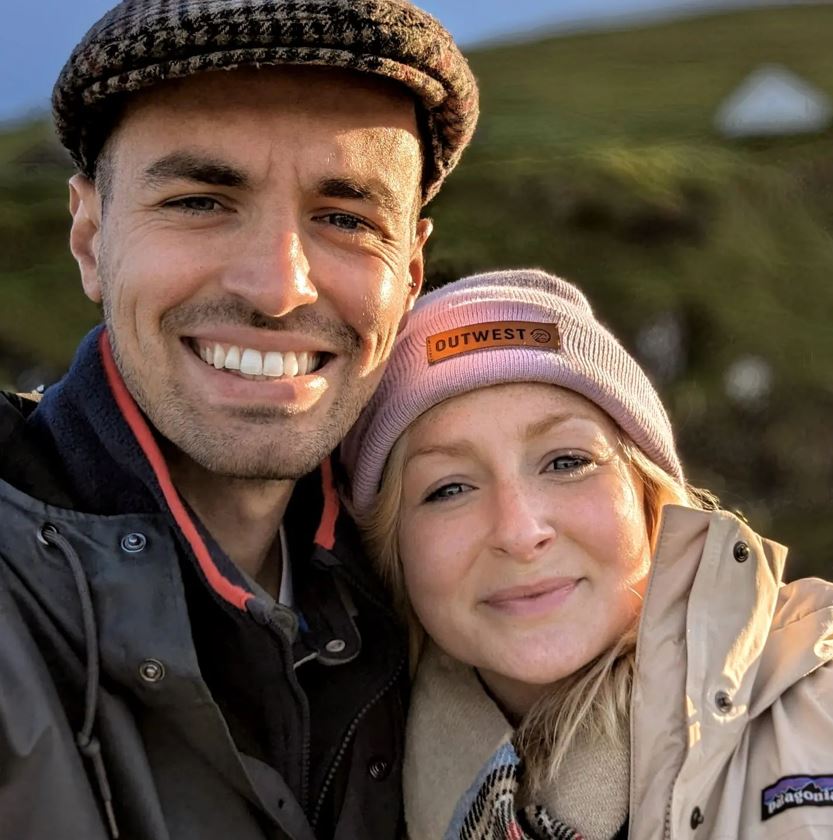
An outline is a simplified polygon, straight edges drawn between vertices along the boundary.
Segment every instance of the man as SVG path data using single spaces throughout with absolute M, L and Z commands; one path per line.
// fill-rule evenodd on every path
M 38 402 L 10 395 L 0 402 L 0 834 L 16 840 L 347 838 L 397 837 L 406 655 L 402 631 L 359 551 L 352 524 L 336 498 L 328 457 L 372 394 L 399 325 L 420 290 L 430 222 L 418 216 L 468 143 L 477 116 L 476 86 L 463 58 L 439 23 L 403 0 L 129 0 L 109 12 L 81 41 L 58 79 L 53 101 L 58 132 L 80 169 L 70 182 L 71 245 L 87 296 L 102 306 L 104 324 L 83 341 L 69 374 Z

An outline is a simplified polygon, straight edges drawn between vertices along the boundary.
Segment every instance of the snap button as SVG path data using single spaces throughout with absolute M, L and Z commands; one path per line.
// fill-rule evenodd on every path
M 370 777 L 375 781 L 382 781 L 389 775 L 390 769 L 390 763 L 385 759 L 381 757 L 375 757 L 369 762 L 368 770 Z
M 137 553 L 143 551 L 147 544 L 147 538 L 141 533 L 134 532 L 126 535 L 121 539 L 121 548 L 128 553 Z
M 691 813 L 690 822 L 691 829 L 695 829 L 704 822 L 704 817 L 702 812 L 699 807 L 695 807 Z
M 346 643 L 341 639 L 333 639 L 326 643 L 325 648 L 326 651 L 333 654 L 337 654 L 344 651 L 346 647 Z
M 745 562 L 750 556 L 750 549 L 747 543 L 740 541 L 734 545 L 733 552 L 734 559 L 738 562 L 741 563 Z
M 725 691 L 718 691 L 715 696 L 715 705 L 720 712 L 724 714 L 729 713 L 733 707 L 733 702 L 730 695 Z
M 139 667 L 139 674 L 142 680 L 149 683 L 155 683 L 161 681 L 165 675 L 165 667 L 161 661 L 150 658 L 143 661 Z

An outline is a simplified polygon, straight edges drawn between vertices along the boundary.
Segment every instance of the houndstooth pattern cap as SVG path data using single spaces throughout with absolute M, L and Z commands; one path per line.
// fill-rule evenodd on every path
M 125 0 L 105 14 L 88 32 L 71 54 L 54 87 L 52 101 L 54 118 L 59 137 L 83 174 L 93 177 L 97 158 L 110 130 L 112 109 L 125 95 L 159 83 L 205 71 L 246 66 L 292 64 L 328 66 L 382 75 L 406 86 L 416 97 L 427 144 L 424 201 L 431 200 L 471 139 L 478 117 L 478 88 L 472 72 L 451 36 L 436 19 L 406 0 Z

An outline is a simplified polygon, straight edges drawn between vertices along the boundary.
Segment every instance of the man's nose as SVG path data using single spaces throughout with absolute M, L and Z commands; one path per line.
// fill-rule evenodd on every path
M 557 534 L 551 511 L 548 507 L 546 498 L 538 492 L 522 483 L 503 487 L 497 494 L 492 519 L 492 531 L 494 545 L 497 551 L 515 560 L 523 562 L 532 562 L 538 559 L 555 541 Z
M 302 306 L 314 303 L 318 297 L 317 290 L 311 278 L 311 270 L 300 235 L 294 230 L 269 231 L 258 237 L 258 241 L 251 244 L 249 252 L 238 255 L 240 260 L 232 260 L 233 270 L 226 273 L 223 284 L 225 291 L 243 299 L 253 307 L 267 316 L 280 317 Z

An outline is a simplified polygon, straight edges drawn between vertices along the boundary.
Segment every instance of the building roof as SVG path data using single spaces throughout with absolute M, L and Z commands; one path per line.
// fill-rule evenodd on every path
M 779 136 L 823 131 L 833 119 L 833 103 L 828 95 L 786 68 L 776 65 L 764 65 L 754 71 L 721 103 L 715 115 L 715 127 L 726 137 Z

